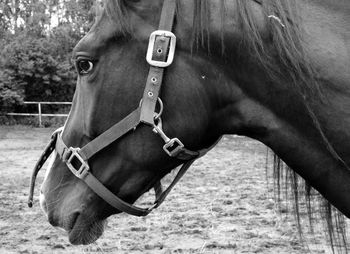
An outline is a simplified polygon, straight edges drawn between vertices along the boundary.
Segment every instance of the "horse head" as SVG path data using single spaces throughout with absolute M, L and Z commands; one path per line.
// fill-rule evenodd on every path
M 91 30 L 75 47 L 73 57 L 79 75 L 71 111 L 63 130 L 56 133 L 52 140 L 56 150 L 41 189 L 41 205 L 51 224 L 65 229 L 69 234 L 70 241 L 75 244 L 86 244 L 94 241 L 103 233 L 103 221 L 109 216 L 123 211 L 142 215 L 145 210 L 138 210 L 131 205 L 143 194 L 157 185 L 160 180 L 174 168 L 198 157 L 201 150 L 210 147 L 224 134 L 235 134 L 244 135 L 260 140 L 270 147 L 292 167 L 343 211 L 349 211 L 339 197 L 329 194 L 330 186 L 335 187 L 331 179 L 320 181 L 320 176 L 329 173 L 320 169 L 322 164 L 330 169 L 341 171 L 345 179 L 349 178 L 338 156 L 346 157 L 338 139 L 329 131 L 333 125 L 320 116 L 321 106 L 317 102 L 319 91 L 318 83 L 313 79 L 314 72 L 305 56 L 302 32 L 293 13 L 294 1 L 266 6 L 257 0 L 217 1 L 133 1 L 111 0 L 106 2 Z M 103 185 L 118 204 L 114 205 L 100 194 Z M 171 31 L 177 36 L 175 55 L 171 52 L 175 47 Z M 163 29 L 150 36 L 158 27 L 159 22 Z M 174 61 L 169 67 L 166 62 L 174 56 Z M 339 192 L 347 191 L 347 187 L 340 187 Z M 100 188 L 90 182 L 101 182 Z M 86 180 L 86 171 L 93 178 Z M 164 148 L 171 141 L 176 142 Z M 334 114 L 334 119 L 342 115 Z
M 103 10 L 97 22 L 86 36 L 79 43 L 74 50 L 73 56 L 79 76 L 71 112 L 60 137 L 68 147 L 83 147 L 117 123 L 140 106 L 149 69 L 149 65 L 145 59 L 150 34 L 157 29 L 158 20 L 153 17 L 161 15 L 161 5 L 152 2 L 151 7 L 141 1 L 139 2 L 108 7 L 122 8 L 123 19 L 129 18 L 130 28 L 116 25 L 107 10 Z M 192 56 L 190 45 L 186 45 L 184 37 L 182 48 L 178 46 L 176 50 L 176 58 L 173 64 L 167 68 L 155 113 L 161 111 L 162 130 L 170 137 L 175 137 L 183 142 L 187 148 L 195 151 L 212 145 L 222 133 L 223 123 L 216 111 L 222 102 L 216 98 L 215 87 L 217 83 L 227 83 L 227 79 L 216 66 L 204 57 Z M 132 203 L 145 192 L 151 188 L 165 175 L 182 163 L 182 160 L 168 156 L 162 148 L 164 141 L 154 133 L 154 127 L 141 123 L 122 137 L 94 155 L 89 161 L 89 171 L 105 186 L 119 198 L 125 202 Z M 102 221 L 109 216 L 120 211 L 108 204 L 102 199 L 82 181 L 71 173 L 67 166 L 56 153 L 53 163 L 47 174 L 41 190 L 41 205 L 47 214 L 51 224 L 63 228 L 69 232 L 71 243 L 91 243 L 102 233 Z M 93 232 L 93 234 L 87 234 L 81 232 Z M 209 101 L 212 105 L 208 106 Z

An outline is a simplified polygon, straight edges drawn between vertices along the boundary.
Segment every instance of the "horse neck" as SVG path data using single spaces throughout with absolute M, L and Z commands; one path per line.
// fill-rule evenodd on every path
M 294 170 L 316 189 L 336 207 L 348 217 L 350 216 L 350 199 L 348 194 L 350 190 L 349 182 L 350 180 L 350 172 L 343 162 L 342 162 L 332 155 L 326 145 L 322 140 L 321 136 L 313 126 L 312 121 L 308 117 L 306 112 L 302 112 L 303 107 L 295 99 L 294 109 L 292 102 L 285 107 L 284 102 L 292 101 L 288 96 L 268 88 L 268 84 L 263 81 L 246 83 L 238 85 L 232 78 L 228 84 L 221 86 L 222 92 L 217 92 L 217 96 L 222 96 L 221 102 L 227 103 L 216 112 L 217 120 L 224 132 L 223 134 L 236 134 L 248 136 L 261 141 L 269 147 L 290 167 Z M 266 97 L 258 96 L 248 90 L 260 90 L 260 95 L 265 93 Z M 326 132 L 328 138 L 333 136 Z M 298 119 L 300 115 L 300 119 L 294 122 L 293 119 Z M 334 140 L 331 138 L 332 146 Z M 284 111 L 284 116 L 280 113 Z M 250 89 L 244 87 L 250 87 Z
M 231 94 L 226 90 L 224 96 L 232 95 L 231 105 L 226 105 L 225 110 L 221 115 L 225 115 L 226 133 L 242 134 L 259 140 L 267 145 L 293 169 L 322 194 L 334 205 L 347 216 L 350 217 L 350 199 L 347 194 L 350 190 L 348 183 L 350 179 L 350 171 L 346 164 L 350 162 L 348 150 L 350 142 L 350 133 L 346 130 L 350 129 L 350 122 L 343 119 L 350 119 L 350 112 L 346 110 L 338 110 L 348 104 L 347 92 L 349 85 L 348 72 L 339 72 L 338 69 L 344 70 L 344 64 L 348 67 L 349 57 L 346 51 L 342 53 L 344 40 L 341 33 L 337 36 L 331 36 L 330 29 L 323 29 L 317 28 L 317 20 L 312 21 L 308 18 L 306 23 L 301 24 L 310 33 L 306 36 L 309 46 L 308 50 L 312 62 L 318 62 L 320 69 L 319 75 L 327 86 L 325 90 L 329 99 L 326 104 L 316 100 L 308 102 L 283 79 L 280 83 L 271 81 L 259 66 L 255 66 L 253 62 L 248 65 L 238 66 L 232 61 L 232 69 L 237 67 L 239 71 L 226 72 L 231 78 Z M 335 49 L 328 56 L 321 50 L 327 42 L 331 42 Z M 309 7 L 309 11 L 303 10 L 303 16 L 312 13 L 316 10 Z M 332 55 L 337 57 L 337 62 L 331 61 Z M 349 28 L 339 28 L 339 30 L 347 31 Z M 337 69 L 333 65 L 340 66 Z

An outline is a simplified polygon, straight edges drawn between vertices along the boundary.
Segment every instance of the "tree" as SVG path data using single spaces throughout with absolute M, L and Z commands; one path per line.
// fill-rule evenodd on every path
M 0 6 L 0 111 L 7 111 L 24 100 L 35 100 L 62 101 L 71 100 L 74 91 L 76 76 L 73 66 L 70 62 L 71 52 L 78 41 L 88 30 L 92 24 L 94 0 L 1 0 Z
M 61 51 L 61 44 L 53 38 L 39 38 L 24 36 L 20 36 L 8 44 L 4 50 L 5 60 L 3 64 L 4 71 L 3 76 L 2 83 L 7 83 L 7 87 L 14 88 L 23 93 L 22 98 L 26 100 L 45 100 L 49 101 L 56 100 L 71 100 L 72 98 L 76 76 L 74 69 L 67 56 L 69 53 Z

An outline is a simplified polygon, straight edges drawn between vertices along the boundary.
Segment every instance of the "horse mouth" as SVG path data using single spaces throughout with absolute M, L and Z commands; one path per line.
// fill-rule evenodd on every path
M 104 231 L 105 223 L 106 225 L 106 220 L 101 220 L 90 218 L 85 217 L 85 216 L 81 214 L 79 215 L 74 215 L 74 216 L 71 221 L 71 226 L 69 231 L 68 229 L 69 242 L 74 245 L 85 245 L 90 244 L 94 242 L 99 238 L 100 238 Z

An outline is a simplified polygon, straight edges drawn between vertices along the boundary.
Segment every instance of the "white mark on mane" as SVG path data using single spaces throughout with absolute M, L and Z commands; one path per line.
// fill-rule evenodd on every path
M 269 15 L 268 18 L 271 18 L 279 22 L 282 27 L 285 28 L 285 26 L 279 17 L 278 17 L 274 15 Z

